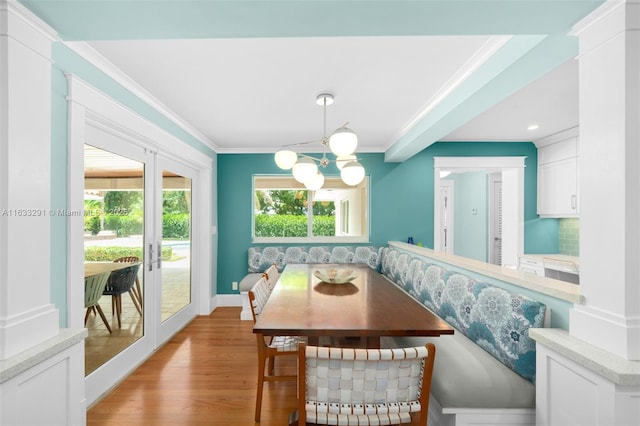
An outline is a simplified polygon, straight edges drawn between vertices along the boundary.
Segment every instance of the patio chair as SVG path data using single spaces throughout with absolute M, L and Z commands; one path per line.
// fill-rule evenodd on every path
M 86 311 L 84 323 L 86 325 L 91 311 L 96 310 L 102 319 L 103 322 L 110 333 L 112 333 L 111 328 L 99 304 L 99 301 L 103 294 L 104 289 L 110 276 L 111 272 L 107 271 L 96 275 L 85 277 L 85 305 Z
M 275 356 L 296 355 L 297 351 L 297 345 L 305 339 L 297 336 L 275 336 L 269 337 L 267 341 L 264 335 L 259 333 L 255 333 L 257 339 L 258 353 L 258 382 L 256 399 L 255 418 L 256 423 L 260 421 L 262 398 L 264 382 L 283 381 L 296 381 L 296 375 L 274 375 Z M 254 322 L 258 319 L 267 301 L 270 294 L 266 278 L 263 275 L 248 293 Z M 268 367 L 266 375 L 265 373 L 265 362 L 268 361 Z
M 135 280 L 135 286 L 132 290 L 133 294 L 137 299 L 138 304 L 141 308 L 143 305 L 143 298 L 142 294 L 141 287 L 138 275 L 136 275 Z M 127 256 L 116 259 L 112 262 L 119 263 L 139 263 L 140 261 L 138 257 L 134 256 Z
M 119 329 L 121 326 L 122 301 L 121 297 L 123 293 L 129 293 L 132 299 L 134 305 L 140 314 L 142 315 L 141 309 L 132 293 L 132 288 L 134 285 L 136 276 L 140 267 L 139 263 L 111 272 L 107 284 L 103 292 L 103 295 L 112 295 L 112 310 L 115 310 L 117 317 Z
M 422 347 L 415 347 L 395 349 L 359 349 L 309 346 L 301 343 L 298 352 L 298 409 L 290 419 L 290 424 L 308 425 L 312 424 L 335 425 L 391 425 L 412 423 L 412 416 L 417 416 L 418 425 L 426 426 L 432 374 L 435 357 L 435 345 L 431 342 Z

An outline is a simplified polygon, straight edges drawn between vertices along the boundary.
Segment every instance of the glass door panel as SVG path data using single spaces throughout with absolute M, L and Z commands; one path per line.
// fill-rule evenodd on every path
M 179 175 L 163 169 L 162 176 L 162 238 L 161 249 L 162 253 L 161 282 L 161 321 L 164 322 L 191 303 L 191 206 L 192 182 L 190 178 Z
M 163 342 L 190 322 L 196 316 L 196 292 L 193 284 L 192 251 L 192 225 L 195 216 L 192 208 L 194 201 L 192 191 L 195 181 L 196 171 L 184 164 L 168 158 L 158 153 L 154 160 L 155 174 L 153 190 L 157 206 L 154 210 L 153 223 L 153 239 L 149 239 L 146 247 L 153 255 L 147 265 L 152 271 L 154 287 L 157 291 L 155 297 L 157 308 L 153 311 L 159 325 L 156 327 L 155 342 Z
M 138 340 L 144 335 L 143 305 L 144 283 L 143 263 L 144 259 L 144 163 L 90 145 L 84 144 L 84 203 L 85 291 L 85 327 L 89 330 L 85 343 L 85 375 L 91 373 Z M 93 285 L 93 276 L 105 271 L 110 274 L 106 286 L 92 297 L 88 295 L 87 287 Z

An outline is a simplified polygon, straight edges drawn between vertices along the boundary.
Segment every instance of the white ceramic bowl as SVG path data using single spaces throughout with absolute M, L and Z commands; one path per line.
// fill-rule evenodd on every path
M 334 284 L 339 284 L 348 283 L 355 279 L 358 275 L 357 272 L 351 269 L 324 268 L 326 269 L 319 269 L 313 272 L 314 276 L 324 282 Z

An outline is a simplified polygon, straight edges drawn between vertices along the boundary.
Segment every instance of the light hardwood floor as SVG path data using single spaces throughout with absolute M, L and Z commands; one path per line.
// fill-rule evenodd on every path
M 109 394 L 87 411 L 87 425 L 253 425 L 257 382 L 257 349 L 255 337 L 252 331 L 253 321 L 240 321 L 240 307 L 222 307 L 215 310 L 211 315 L 198 317 L 154 354 Z M 295 382 L 265 383 L 262 410 L 261 426 L 285 426 L 289 415 L 296 407 L 296 386 Z M 295 374 L 296 368 L 295 357 L 289 359 L 279 359 L 276 363 L 277 374 Z

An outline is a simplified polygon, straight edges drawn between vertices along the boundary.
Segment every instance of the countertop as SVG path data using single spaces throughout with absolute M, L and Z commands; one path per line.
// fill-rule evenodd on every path
M 565 330 L 555 329 L 540 329 L 530 328 L 529 337 L 566 357 L 599 375 L 616 384 L 624 386 L 640 386 L 640 361 L 630 361 L 574 337 Z
M 511 283 L 515 285 L 573 303 L 580 304 L 584 303 L 584 299 L 580 292 L 579 286 L 571 283 L 536 275 L 522 271 L 503 267 L 467 258 L 435 251 L 431 249 L 408 244 L 403 242 L 393 241 L 389 241 L 388 245 L 397 247 L 425 256 L 461 267 L 474 272 Z
M 566 272 L 579 272 L 580 266 L 580 262 L 579 257 L 560 254 L 523 254 L 521 258 L 535 261 L 542 264 L 548 268 Z

